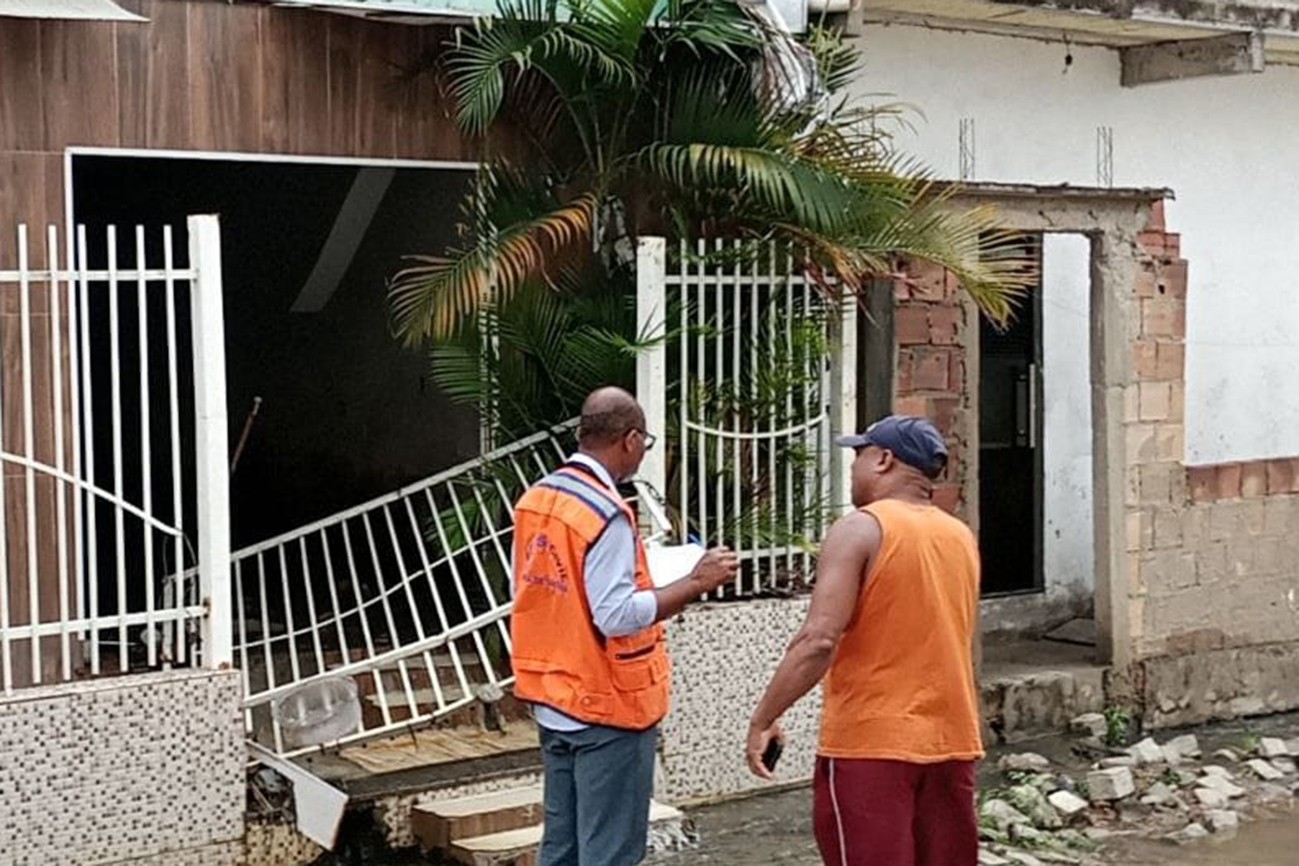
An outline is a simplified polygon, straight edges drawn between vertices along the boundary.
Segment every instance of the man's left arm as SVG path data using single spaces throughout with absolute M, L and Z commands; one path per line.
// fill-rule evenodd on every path
M 759 777 L 771 780 L 772 776 L 760 759 L 772 739 L 785 740 L 777 722 L 785 711 L 819 682 L 828 670 L 838 641 L 853 615 L 870 560 L 879 547 L 882 532 L 877 519 L 862 510 L 840 517 L 826 535 L 818 561 L 816 582 L 806 621 L 793 639 L 751 718 L 746 748 L 746 758 L 751 771 Z

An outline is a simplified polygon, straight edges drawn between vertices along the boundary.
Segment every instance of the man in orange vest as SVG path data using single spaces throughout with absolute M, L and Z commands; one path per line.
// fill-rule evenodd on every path
M 594 391 L 583 404 L 578 434 L 579 453 L 527 491 L 514 508 L 512 655 L 516 696 L 534 705 L 543 754 L 545 826 L 538 866 L 630 866 L 643 860 L 646 848 L 657 726 L 668 710 L 670 669 L 660 621 L 679 613 L 688 602 L 734 578 L 739 561 L 725 548 L 709 551 L 687 577 L 658 590 L 652 585 L 634 514 L 617 492 L 617 484 L 632 478 L 654 440 L 640 406 L 630 394 L 616 387 Z
M 947 462 L 944 438 L 927 419 L 894 415 L 874 424 L 862 435 L 841 437 L 839 444 L 857 450 L 852 469 L 852 498 L 857 510 L 837 520 L 823 542 L 809 611 L 751 719 L 746 758 L 756 776 L 773 778 L 762 758 L 772 740 L 784 741 L 777 721 L 784 711 L 825 677 L 821 726 L 814 780 L 814 831 L 824 863 L 836 866 L 973 866 L 977 863 L 978 833 L 975 812 L 975 761 L 982 756 L 972 645 L 977 624 L 980 556 L 969 528 L 931 503 L 933 483 Z

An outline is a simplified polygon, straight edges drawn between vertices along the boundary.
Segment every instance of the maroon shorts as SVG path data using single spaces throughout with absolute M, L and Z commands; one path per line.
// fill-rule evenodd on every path
M 817 760 L 814 783 L 814 832 L 825 866 L 976 866 L 978 853 L 978 832 L 975 808 L 975 762 L 953 761 L 931 764 L 869 759 L 833 759 L 821 757 Z

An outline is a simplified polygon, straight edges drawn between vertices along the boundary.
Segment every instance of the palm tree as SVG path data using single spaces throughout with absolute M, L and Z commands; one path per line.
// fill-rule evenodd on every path
M 731 0 L 504 0 L 497 16 L 460 30 L 441 67 L 455 98 L 457 122 L 465 133 L 481 137 L 498 127 L 510 144 L 489 156 L 464 206 L 463 244 L 438 256 L 418 256 L 390 282 L 390 301 L 396 331 L 411 346 L 434 344 L 434 376 L 465 399 L 494 401 L 508 417 L 496 421 L 525 429 L 572 414 L 575 396 L 618 359 L 629 357 L 637 343 L 632 316 L 593 298 L 602 293 L 620 297 L 635 283 L 628 278 L 634 236 L 651 233 L 777 241 L 797 251 L 798 264 L 831 291 L 859 292 L 870 277 L 893 272 L 899 258 L 926 259 L 950 269 L 989 318 L 1005 321 L 1026 281 L 1022 262 L 988 210 L 955 211 L 949 196 L 892 146 L 887 130 L 894 110 L 856 104 L 843 91 L 859 72 L 857 53 L 831 33 L 815 29 L 798 44 Z M 560 395 L 551 418 L 535 418 L 522 394 Z M 576 335 L 584 353 L 576 364 L 567 341 Z

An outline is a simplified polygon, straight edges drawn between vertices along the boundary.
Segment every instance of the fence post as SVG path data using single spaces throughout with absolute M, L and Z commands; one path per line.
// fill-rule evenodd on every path
M 202 657 L 205 668 L 227 668 L 232 662 L 232 625 L 228 431 L 220 234 L 218 219 L 214 214 L 188 217 L 189 262 L 196 275 L 191 284 L 191 324 L 194 356 L 197 512 L 198 545 L 197 550 L 200 595 L 207 609 L 202 626 Z
M 840 298 L 838 309 L 830 316 L 831 372 L 831 398 L 829 402 L 831 443 L 831 507 L 837 512 L 851 505 L 851 468 L 854 452 L 834 444 L 840 435 L 856 432 L 858 391 L 857 374 L 858 346 L 858 295 L 846 291 Z
M 647 452 L 639 474 L 658 496 L 666 497 L 667 406 L 666 288 L 665 284 L 666 242 L 663 237 L 640 237 L 637 242 L 637 292 L 636 315 L 638 341 L 653 341 L 637 354 L 636 394 L 645 413 L 647 429 L 660 439 L 659 446 Z

